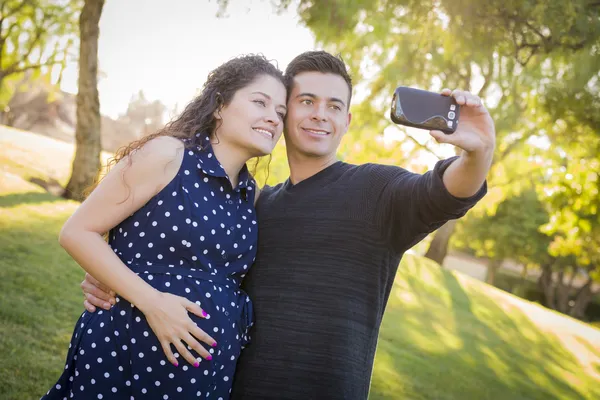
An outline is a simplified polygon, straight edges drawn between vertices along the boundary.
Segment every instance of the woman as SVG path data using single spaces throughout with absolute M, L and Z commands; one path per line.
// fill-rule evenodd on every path
M 65 224 L 60 235 L 60 243 L 84 269 L 117 292 L 117 302 L 110 311 L 84 312 L 76 325 L 62 376 L 42 399 L 131 399 L 135 398 L 172 399 L 196 397 L 228 399 L 238 356 L 248 340 L 247 331 L 252 323 L 251 301 L 239 288 L 240 282 L 255 258 L 257 235 L 254 202 L 258 195 L 256 186 L 245 165 L 250 158 L 270 154 L 282 132 L 286 95 L 282 73 L 262 56 L 245 56 L 228 61 L 210 73 L 200 95 L 187 106 L 180 117 L 155 134 L 129 145 L 115 157 L 116 164 Z M 108 231 L 109 243 L 102 239 Z

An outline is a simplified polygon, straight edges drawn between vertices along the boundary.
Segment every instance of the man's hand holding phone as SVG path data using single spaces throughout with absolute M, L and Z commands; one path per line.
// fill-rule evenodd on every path
M 447 143 L 458 147 L 469 153 L 485 149 L 493 149 L 495 146 L 495 128 L 494 123 L 488 111 L 479 97 L 466 91 L 445 89 L 440 93 L 444 96 L 452 97 L 460 107 L 460 114 L 456 129 L 453 134 L 447 135 L 443 132 L 439 130 L 431 130 L 430 133 L 439 143 Z
M 480 150 L 491 149 L 495 148 L 495 129 L 493 121 L 488 111 L 479 97 L 466 91 L 445 89 L 440 93 L 435 93 L 407 87 L 398 87 L 394 94 L 391 111 L 391 118 L 393 122 L 400 124 L 430 131 L 430 135 L 435 138 L 437 142 L 452 144 L 470 153 Z

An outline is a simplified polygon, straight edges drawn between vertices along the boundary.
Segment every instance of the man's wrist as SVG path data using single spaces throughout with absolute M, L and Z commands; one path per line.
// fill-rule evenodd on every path
M 475 150 L 469 151 L 463 150 L 461 156 L 466 162 L 471 163 L 482 164 L 480 163 L 490 164 L 493 158 L 495 146 L 491 145 L 487 146 L 483 145 Z

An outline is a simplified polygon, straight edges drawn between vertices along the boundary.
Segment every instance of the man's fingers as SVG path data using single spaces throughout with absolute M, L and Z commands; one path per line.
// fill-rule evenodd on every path
M 178 362 L 172 351 L 171 352 L 170 343 L 167 341 L 161 341 L 160 343 L 167 358 L 173 365 L 177 367 L 178 366 Z
M 96 307 L 89 302 L 86 297 L 86 300 L 84 300 L 84 306 L 88 312 L 94 313 L 96 311 Z
M 471 95 L 467 97 L 467 105 L 471 107 L 478 107 L 482 105 L 482 101 L 481 100 L 478 96 L 472 95 Z
M 91 295 L 105 302 L 108 302 L 115 305 L 115 299 L 109 293 L 87 281 L 84 280 L 80 285 L 85 295 Z M 99 304 L 93 303 L 97 306 L 101 306 Z
M 101 290 L 107 293 L 112 297 L 116 296 L 116 293 L 107 286 L 96 279 L 91 275 L 88 273 L 86 273 L 84 282 L 87 281 L 92 284 L 92 285 L 97 287 Z
M 430 135 L 439 143 L 450 143 L 452 135 L 448 135 L 441 131 L 437 130 L 432 130 L 431 132 L 430 130 Z
M 99 307 L 106 310 L 110 310 L 111 306 L 112 305 L 108 302 L 93 295 L 89 293 L 85 293 L 86 302 L 93 306 Z
M 451 94 L 459 105 L 465 105 L 471 107 L 478 107 L 482 105 L 482 101 L 479 96 L 477 96 L 467 91 L 457 90 L 453 90 Z

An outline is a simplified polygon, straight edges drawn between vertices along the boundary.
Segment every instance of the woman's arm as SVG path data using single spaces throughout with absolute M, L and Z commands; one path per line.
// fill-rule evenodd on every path
M 168 137 L 160 137 L 150 141 L 141 148 L 119 162 L 107 175 L 64 225 L 60 234 L 59 243 L 88 273 L 111 288 L 140 309 L 159 338 L 167 356 L 173 364 L 178 364 L 171 351 L 169 343 L 173 343 L 184 357 L 193 364 L 197 361 L 181 344 L 181 340 L 185 340 L 189 346 L 206 357 L 211 357 L 208 353 L 189 333 L 211 345 L 215 341 L 198 328 L 188 316 L 187 310 L 203 318 L 203 312 L 198 305 L 184 298 L 160 292 L 147 283 L 127 267 L 111 249 L 102 236 L 143 206 L 173 179 L 179 169 L 183 155 L 183 145 L 179 140 Z

